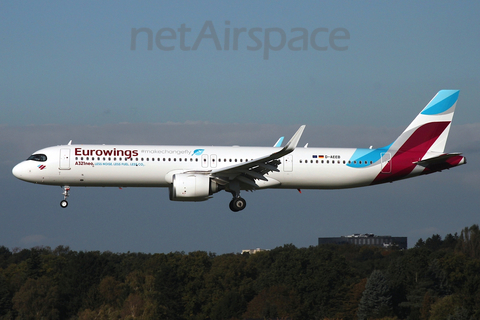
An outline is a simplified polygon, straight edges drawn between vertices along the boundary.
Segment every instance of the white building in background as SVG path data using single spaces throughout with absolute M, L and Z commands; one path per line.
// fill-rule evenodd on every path
M 243 254 L 245 253 L 254 254 L 258 252 L 265 251 L 269 251 L 269 249 L 265 249 L 257 248 L 255 249 L 248 249 L 242 250 L 241 254 L 242 253 Z

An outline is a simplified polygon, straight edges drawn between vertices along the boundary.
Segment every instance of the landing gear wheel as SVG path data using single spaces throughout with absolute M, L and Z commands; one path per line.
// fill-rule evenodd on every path
M 65 199 L 60 202 L 60 206 L 63 208 L 66 208 L 68 205 L 68 203 L 66 199 L 69 197 L 70 187 L 68 186 L 63 186 L 64 192 L 62 193 Z
M 232 200 L 229 205 L 230 209 L 235 212 L 241 211 L 242 210 L 246 207 L 246 203 L 245 199 L 244 199 L 240 197 L 232 199 Z

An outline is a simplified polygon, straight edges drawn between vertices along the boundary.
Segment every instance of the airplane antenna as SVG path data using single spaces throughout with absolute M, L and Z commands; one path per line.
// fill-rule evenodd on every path
M 72 144 L 72 140 L 70 140 L 67 145 L 71 145 Z

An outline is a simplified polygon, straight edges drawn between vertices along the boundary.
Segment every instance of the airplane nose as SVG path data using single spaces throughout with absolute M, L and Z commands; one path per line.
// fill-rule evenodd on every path
M 21 179 L 22 179 L 23 174 L 22 163 L 18 163 L 12 170 L 12 173 L 16 178 Z

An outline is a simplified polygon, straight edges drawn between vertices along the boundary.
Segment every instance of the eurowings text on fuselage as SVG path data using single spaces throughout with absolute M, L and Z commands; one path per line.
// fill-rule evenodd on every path
M 301 189 L 335 189 L 359 187 L 389 182 L 444 170 L 467 163 L 465 157 L 458 153 L 445 153 L 444 150 L 459 94 L 459 90 L 440 90 L 400 136 L 390 145 L 376 149 L 334 148 L 296 148 L 305 127 L 301 126 L 284 148 L 280 147 L 283 137 L 272 147 L 225 147 L 191 146 L 115 145 L 62 145 L 41 149 L 13 168 L 12 173 L 21 180 L 39 184 L 62 186 L 64 198 L 60 203 L 62 207 L 66 207 L 71 186 L 154 187 L 168 187 L 171 201 L 207 201 L 216 192 L 224 190 L 233 195 L 230 205 L 232 212 L 245 209 L 246 202 L 240 195 L 241 190 L 256 190 L 268 188 Z

